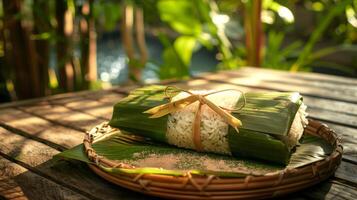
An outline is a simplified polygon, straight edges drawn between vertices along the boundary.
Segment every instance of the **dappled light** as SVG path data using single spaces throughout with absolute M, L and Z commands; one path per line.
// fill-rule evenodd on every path
M 287 0 L 143 0 L 0 0 L 0 199 L 87 199 L 108 200 L 131 199 L 275 199 L 357 199 L 357 0 Z
M 12 157 L 22 159 L 27 159 L 30 165 L 35 166 L 39 165 L 47 161 L 45 157 L 49 155 L 53 155 L 58 152 L 57 150 L 53 149 L 49 149 L 45 150 L 38 148 L 37 149 L 35 144 L 34 146 L 35 141 L 27 140 L 23 137 L 19 136 L 15 137 L 9 137 L 12 133 L 2 128 L 0 128 L 0 134 L 2 139 L 7 145 L 7 147 L 2 147 L 3 153 L 4 153 Z M 41 158 L 35 160 L 27 157 L 28 154 L 38 154 Z
M 1 101 L 12 101 L 81 90 L 109 88 L 114 85 L 150 84 L 169 79 L 184 79 L 206 72 L 244 68 L 246 66 L 295 71 L 310 71 L 352 77 L 356 77 L 356 68 L 353 56 L 356 52 L 356 6 L 354 1 L 346 0 L 338 0 L 338 3 L 317 1 L 315 2 L 303 1 L 299 3 L 292 1 L 283 2 L 271 0 L 247 1 L 232 1 L 200 0 L 194 1 L 184 0 L 177 2 L 173 0 L 152 0 L 141 2 L 121 2 L 92 0 L 76 1 L 14 0 L 0 4 L 4 34 L 0 34 L 0 61 L 7 70 L 0 70 L 0 89 Z M 273 74 L 262 77 L 270 80 Z M 18 18 L 16 12 L 24 12 Z M 252 73 L 251 76 L 261 76 Z M 256 79 L 256 85 L 261 79 Z

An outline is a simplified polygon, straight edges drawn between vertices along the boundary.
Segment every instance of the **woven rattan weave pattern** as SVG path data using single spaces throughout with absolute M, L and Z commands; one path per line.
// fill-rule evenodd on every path
M 309 124 L 304 133 L 315 135 L 321 137 L 333 146 L 333 152 L 323 160 L 298 168 L 286 168 L 283 170 L 259 176 L 249 175 L 242 178 L 236 178 L 219 177 L 211 175 L 193 175 L 188 173 L 183 176 L 157 175 L 155 174 L 133 174 L 125 173 L 118 175 L 110 174 L 102 170 L 99 166 L 115 168 L 135 168 L 127 164 L 111 160 L 97 154 L 91 145 L 94 140 L 98 137 L 116 130 L 105 123 L 101 124 L 94 128 L 85 136 L 84 145 L 88 158 L 95 163 L 88 166 L 100 176 L 113 183 L 135 191 L 154 196 L 172 199 L 207 199 L 208 197 L 214 199 L 256 199 L 269 198 L 279 196 L 300 190 L 325 180 L 333 174 L 341 161 L 342 155 L 342 146 L 334 131 L 317 121 L 309 120 Z

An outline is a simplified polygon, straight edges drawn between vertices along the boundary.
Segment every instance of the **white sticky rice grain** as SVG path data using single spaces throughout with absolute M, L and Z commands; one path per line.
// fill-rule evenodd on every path
M 308 115 L 306 111 L 307 107 L 304 103 L 302 103 L 299 108 L 298 111 L 295 116 L 292 124 L 289 131 L 288 135 L 284 137 L 283 138 L 284 143 L 287 144 L 288 148 L 290 149 L 297 145 L 299 143 L 298 142 L 302 136 L 304 131 L 304 129 L 308 124 L 307 115 Z
M 227 138 L 228 130 L 228 125 L 223 118 L 206 105 L 203 105 L 201 112 L 201 141 L 204 151 L 209 152 L 213 152 L 223 154 L 231 154 Z M 193 142 L 193 123 L 196 111 L 200 103 L 196 102 L 185 108 L 170 114 L 168 118 L 168 127 L 166 135 L 168 143 L 180 147 L 192 149 L 196 149 Z M 231 109 L 235 106 L 240 97 L 240 93 L 236 91 L 224 91 L 205 97 L 215 104 L 219 106 Z M 185 92 L 181 92 L 173 98 L 172 101 L 177 101 L 190 95 Z M 213 91 L 190 91 L 196 94 L 205 94 Z

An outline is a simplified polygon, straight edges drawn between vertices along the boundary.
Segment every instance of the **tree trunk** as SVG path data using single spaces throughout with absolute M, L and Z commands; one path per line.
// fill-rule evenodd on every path
M 36 54 L 36 49 L 34 41 L 30 39 L 31 31 L 29 27 L 25 27 L 21 22 L 21 19 L 18 18 L 18 15 L 21 11 L 21 6 L 23 1 L 19 0 L 15 0 L 7 1 L 3 1 L 5 27 L 9 33 L 9 44 L 6 45 L 5 54 L 7 58 L 5 60 L 7 61 L 6 66 L 13 66 L 15 78 L 14 82 L 16 94 L 18 99 L 24 99 L 29 98 L 40 97 L 45 95 L 44 91 L 41 87 L 45 84 L 42 76 L 38 73 L 40 70 L 37 63 Z
M 67 91 L 74 91 L 74 70 L 72 60 L 73 47 L 72 43 L 73 27 L 73 13 L 69 10 L 67 5 L 67 1 L 63 0 L 56 0 L 56 7 L 57 31 L 57 37 L 58 35 L 57 44 L 57 61 L 59 72 L 59 84 L 62 90 Z
M 263 51 L 262 51 L 264 39 L 264 35 L 262 31 L 261 13 L 262 7 L 262 0 L 256 0 L 254 1 L 249 1 L 245 3 L 244 16 L 244 25 L 246 37 L 247 60 L 249 66 L 254 66 L 258 67 L 262 65 L 261 64 L 263 56 Z
M 0 54 L 3 53 L 0 56 L 0 66 L 3 66 L 1 67 L 0 68 L 0 102 L 6 102 L 11 101 L 10 94 L 7 89 L 6 84 L 6 82 L 9 77 L 5 76 L 8 75 L 7 71 L 9 70 L 5 69 L 5 49 L 6 43 L 4 27 L 4 20 L 3 16 L 0 16 L 1 17 L 0 22 L 0 46 L 2 46 L 3 51 L 4 52 L 0 52 Z M 0 11 L 2 14 L 3 12 L 3 10 Z
M 129 5 L 124 4 L 123 7 L 123 15 L 121 28 L 122 34 L 122 40 L 125 51 L 129 59 L 130 60 L 136 59 L 135 58 L 135 53 L 134 49 L 132 32 L 134 21 L 133 11 L 134 9 L 132 5 L 128 4 Z
M 81 67 L 84 83 L 83 85 L 84 89 L 88 89 L 91 85 L 97 81 L 97 63 L 96 42 L 96 38 L 95 21 L 93 15 L 93 0 L 89 0 L 83 5 L 82 9 L 82 13 L 84 17 L 81 21 L 80 27 L 81 33 Z
M 123 9 L 123 15 L 121 27 L 122 41 L 126 54 L 129 60 L 129 74 L 130 78 L 136 82 L 140 81 L 141 79 L 141 71 L 140 66 L 137 66 L 141 64 L 137 61 L 140 60 L 136 58 L 135 51 L 133 36 L 134 16 L 134 8 L 133 4 L 127 3 L 129 4 L 124 4 Z M 139 30 L 140 32 L 140 27 Z M 140 34 L 139 37 L 140 39 Z
M 36 58 L 38 62 L 38 66 L 39 70 L 38 72 L 41 78 L 43 83 L 42 82 L 41 88 L 44 92 L 45 96 L 50 94 L 49 85 L 49 75 L 48 71 L 49 67 L 49 43 L 48 38 L 40 38 L 35 41 L 36 47 Z M 33 4 L 34 24 L 34 32 L 36 35 L 45 33 L 50 31 L 49 16 L 49 4 L 47 0 L 34 0 Z
M 143 9 L 140 7 L 136 7 L 135 12 L 135 22 L 136 34 L 136 38 L 140 54 L 140 63 L 142 66 L 143 67 L 146 63 L 148 58 L 148 54 L 147 49 L 145 38 L 144 22 Z

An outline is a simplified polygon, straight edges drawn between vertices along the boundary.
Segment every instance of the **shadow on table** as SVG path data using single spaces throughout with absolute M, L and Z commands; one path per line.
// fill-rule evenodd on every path
M 323 182 L 309 188 L 290 194 L 278 199 L 289 199 L 293 200 L 306 199 L 315 199 L 320 200 L 328 198 L 329 199 L 335 199 L 336 196 L 330 196 L 335 194 L 330 192 L 332 185 L 333 185 L 331 180 L 328 180 Z
M 17 185 L 28 199 L 103 199 L 107 200 L 142 199 L 159 199 L 143 195 L 112 184 L 93 173 L 87 166 L 86 164 L 76 161 L 54 160 L 52 159 L 40 165 L 36 166 L 33 170 L 35 173 L 28 171 L 18 175 L 14 179 Z

